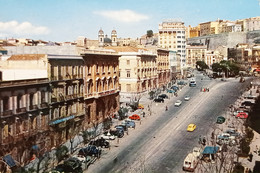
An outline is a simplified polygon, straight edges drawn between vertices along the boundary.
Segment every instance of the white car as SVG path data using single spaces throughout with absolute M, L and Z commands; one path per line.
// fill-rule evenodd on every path
M 179 106 L 183 103 L 182 102 L 181 100 L 177 100 L 175 103 L 175 106 Z
M 108 132 L 106 132 L 99 137 L 102 138 L 106 140 L 115 140 L 116 137 L 112 135 Z
M 87 160 L 85 156 L 80 155 L 76 155 L 72 157 L 77 159 L 81 162 L 86 162 L 86 160 Z
M 190 97 L 189 96 L 185 96 L 184 100 L 186 101 L 190 100 Z

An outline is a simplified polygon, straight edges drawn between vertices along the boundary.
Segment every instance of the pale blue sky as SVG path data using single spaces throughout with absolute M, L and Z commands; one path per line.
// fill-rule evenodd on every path
M 123 0 L 42 0 L 0 0 L 1 9 L 0 12 L 0 38 L 23 38 L 42 39 L 48 41 L 74 41 L 79 36 L 84 36 L 91 39 L 97 39 L 97 35 L 100 28 L 110 37 L 112 29 L 116 29 L 119 37 L 131 37 L 136 38 L 146 34 L 147 30 L 151 29 L 155 32 L 158 32 L 158 24 L 165 19 L 181 19 L 186 25 L 196 26 L 200 23 L 220 19 L 235 21 L 233 20 L 260 16 L 260 0 Z

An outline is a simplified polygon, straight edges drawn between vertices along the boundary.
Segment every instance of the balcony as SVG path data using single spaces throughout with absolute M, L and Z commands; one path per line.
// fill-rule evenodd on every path
M 9 117 L 13 115 L 13 111 L 11 110 L 7 110 L 5 111 L 0 113 L 1 118 L 2 116 L 5 117 Z
M 30 111 L 34 110 L 38 110 L 38 106 L 36 105 L 30 105 L 29 108 Z
M 48 103 L 46 102 L 44 102 L 40 104 L 40 108 L 45 109 L 43 108 L 48 108 Z
M 116 93 L 116 90 L 112 90 L 108 91 L 105 91 L 97 93 L 97 96 L 100 97 L 110 95 Z
M 16 109 L 16 113 L 25 113 L 26 111 L 26 107 L 22 107 L 24 108 L 18 108 Z

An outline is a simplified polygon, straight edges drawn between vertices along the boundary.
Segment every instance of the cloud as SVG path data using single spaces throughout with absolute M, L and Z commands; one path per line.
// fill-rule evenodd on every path
M 145 15 L 136 13 L 136 12 L 129 10 L 119 10 L 117 11 L 98 11 L 93 13 L 96 14 L 97 14 L 113 20 L 114 20 L 127 23 L 134 22 L 138 22 L 140 21 L 149 19 L 149 17 Z
M 16 21 L 10 21 L 8 22 L 0 22 L 0 31 L 2 34 L 3 35 L 15 35 L 19 36 L 24 35 L 45 35 L 49 33 L 49 29 L 47 27 L 41 26 L 35 26 L 33 25 L 29 22 L 25 22 L 19 23 Z

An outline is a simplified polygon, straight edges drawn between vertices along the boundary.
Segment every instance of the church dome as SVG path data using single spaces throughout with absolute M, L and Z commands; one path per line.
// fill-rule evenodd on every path
M 116 30 L 112 30 L 111 34 L 117 34 Z
M 101 28 L 98 33 L 100 34 L 98 35 L 104 35 L 104 32 Z

